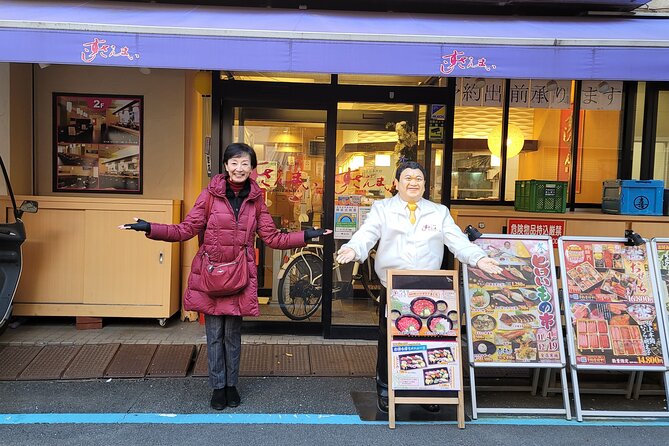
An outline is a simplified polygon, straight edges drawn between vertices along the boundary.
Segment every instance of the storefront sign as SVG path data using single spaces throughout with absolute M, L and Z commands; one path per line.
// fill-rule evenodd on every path
M 510 79 L 509 95 L 510 106 L 516 108 L 571 109 L 571 89 L 572 81 L 568 80 L 526 79 Z M 456 105 L 471 106 L 502 107 L 504 98 L 504 79 L 478 78 L 458 78 L 456 85 Z
M 559 307 L 554 269 L 553 250 L 547 237 L 524 237 L 484 236 L 474 242 L 490 256 L 498 261 L 503 271 L 499 274 L 488 274 L 477 268 L 467 266 L 464 273 L 468 319 L 470 331 L 470 360 L 475 363 L 497 363 L 501 365 L 519 363 L 553 366 L 565 362 L 562 347 Z
M 142 160 L 143 96 L 94 95 L 53 93 L 54 141 L 53 164 L 53 190 L 59 192 L 93 192 L 142 193 Z
M 626 246 L 624 241 L 592 240 L 578 240 L 562 238 L 559 249 L 561 262 L 567 322 L 573 360 L 576 366 L 612 366 L 636 368 L 664 366 L 665 360 L 662 336 L 663 322 L 661 316 L 663 312 L 652 285 L 652 271 L 649 261 L 649 249 L 646 245 L 636 246 Z
M 622 107 L 622 97 L 623 85 L 622 81 L 583 81 L 581 88 L 581 110 L 614 110 L 619 111 Z
M 81 59 L 83 62 L 88 64 L 93 62 L 99 57 L 102 59 L 116 58 L 120 57 L 132 61 L 140 58 L 140 54 L 130 50 L 128 46 L 122 46 L 118 47 L 114 43 L 109 43 L 104 39 L 95 36 L 92 41 L 84 42 L 83 45 L 83 50 L 81 53 Z
M 439 70 L 442 75 L 449 75 L 458 70 L 480 70 L 484 72 L 488 72 L 496 69 L 496 65 L 490 63 L 483 57 L 478 57 L 467 54 L 465 52 L 454 49 L 452 53 L 442 56 L 442 61 L 440 65 Z
M 515 235 L 546 235 L 551 236 L 553 243 L 553 247 L 557 247 L 557 242 L 558 238 L 564 235 L 565 227 L 565 220 L 524 219 L 518 219 L 512 218 L 507 220 L 508 233 Z

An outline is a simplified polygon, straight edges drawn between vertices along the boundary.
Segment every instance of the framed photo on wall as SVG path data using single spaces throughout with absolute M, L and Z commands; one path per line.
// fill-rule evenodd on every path
M 143 189 L 142 178 L 143 165 L 142 158 L 143 134 L 143 96 L 66 93 L 53 93 L 53 192 L 96 192 L 141 194 Z

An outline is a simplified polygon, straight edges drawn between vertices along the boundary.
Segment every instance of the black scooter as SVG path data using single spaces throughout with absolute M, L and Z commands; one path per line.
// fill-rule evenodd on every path
M 7 214 L 7 223 L 0 223 L 0 335 L 6 329 L 12 309 L 12 303 L 20 278 L 22 266 L 21 246 L 26 239 L 24 224 L 21 218 L 24 212 L 36 213 L 38 209 L 38 202 L 30 200 L 24 201 L 18 209 L 9 178 L 2 157 L 0 157 L 0 165 L 8 192 L 12 202 L 14 223 L 8 223 L 13 218 Z

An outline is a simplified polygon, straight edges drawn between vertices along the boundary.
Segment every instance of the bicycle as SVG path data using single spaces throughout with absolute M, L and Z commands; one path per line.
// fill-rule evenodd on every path
M 298 249 L 291 256 L 281 267 L 277 276 L 278 281 L 278 300 L 281 311 L 290 319 L 298 321 L 308 319 L 320 308 L 322 300 L 323 250 L 323 246 L 318 244 L 309 244 L 305 247 Z M 342 281 L 340 266 L 334 259 L 333 275 L 336 279 L 333 283 L 333 295 L 353 290 L 354 283 L 359 280 L 368 296 L 378 303 L 381 289 L 381 284 L 374 270 L 375 250 L 371 250 L 368 257 L 363 263 L 354 262 L 351 281 Z

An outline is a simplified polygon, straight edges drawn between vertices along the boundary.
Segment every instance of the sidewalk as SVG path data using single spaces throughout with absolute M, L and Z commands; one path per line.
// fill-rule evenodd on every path
M 113 343 L 128 344 L 192 344 L 197 345 L 206 344 L 204 326 L 197 322 L 183 322 L 175 318 L 168 320 L 166 326 L 161 328 L 154 319 L 124 319 L 106 318 L 102 329 L 84 330 L 76 330 L 73 318 L 20 318 L 11 324 L 0 337 L 0 345 L 18 346 L 23 345 L 76 345 Z M 339 345 L 376 345 L 376 341 L 344 339 L 324 339 L 320 336 L 310 336 L 275 334 L 242 334 L 242 344 Z
M 196 322 L 182 322 L 175 318 L 162 327 L 150 320 L 109 319 L 102 329 L 77 330 L 73 320 L 66 318 L 24 318 L 13 323 L 0 338 L 0 381 L 14 381 L 131 378 L 166 378 L 207 377 L 207 351 L 204 326 Z M 352 340 L 327 340 L 317 336 L 243 334 L 240 376 L 276 376 L 371 377 L 375 376 L 376 345 L 374 341 Z

